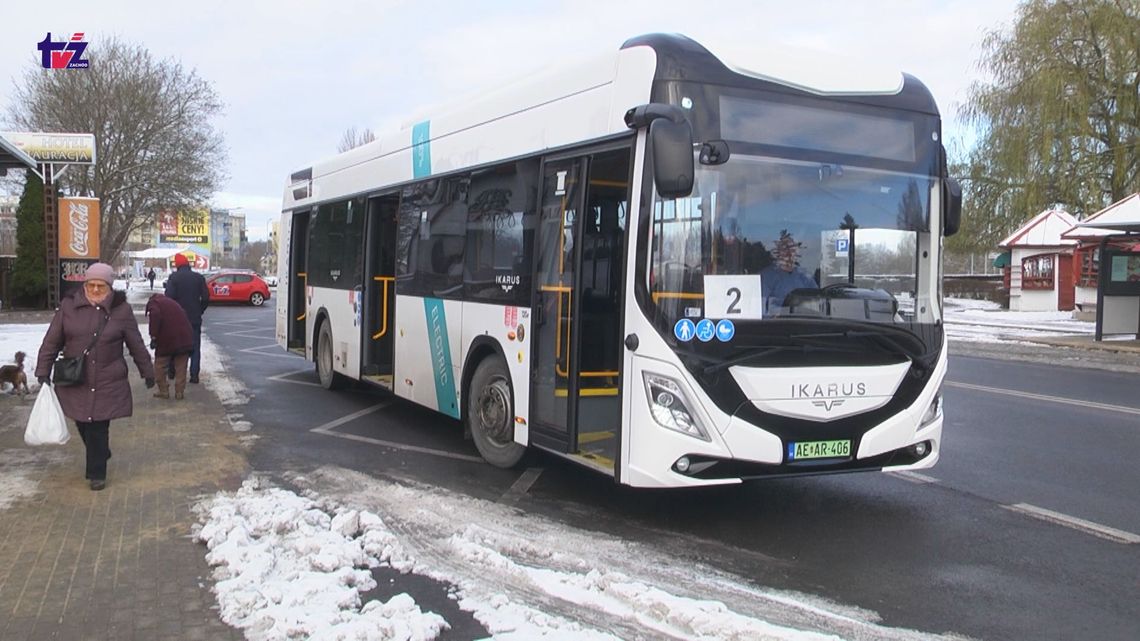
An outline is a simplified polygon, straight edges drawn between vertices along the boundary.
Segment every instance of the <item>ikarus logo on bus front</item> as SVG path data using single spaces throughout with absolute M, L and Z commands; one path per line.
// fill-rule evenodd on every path
M 909 362 L 895 364 L 852 368 L 847 372 L 836 374 L 833 368 L 819 367 L 791 368 L 777 368 L 738 366 L 729 367 L 729 372 L 749 400 L 760 410 L 777 415 L 816 421 L 831 421 L 880 408 L 890 401 L 909 368 Z
M 866 384 L 862 382 L 852 382 L 824 384 L 818 383 L 814 385 L 808 383 L 792 384 L 790 398 L 795 399 L 810 399 L 813 405 L 820 407 L 829 412 L 834 408 L 840 406 L 848 399 L 854 397 L 861 397 L 866 395 Z
M 845 382 L 843 383 L 818 383 L 814 384 L 808 383 L 800 383 L 791 385 L 791 398 L 812 399 L 812 405 L 824 408 L 826 412 L 831 412 L 831 408 L 841 406 L 847 398 L 866 396 L 866 382 Z

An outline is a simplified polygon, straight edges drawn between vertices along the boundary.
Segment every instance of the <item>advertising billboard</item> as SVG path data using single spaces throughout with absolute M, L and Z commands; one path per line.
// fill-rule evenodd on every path
M 96 154 L 94 134 L 64 133 L 0 132 L 0 136 L 6 139 L 16 147 L 38 162 L 42 163 L 94 165 Z
M 196 210 L 176 212 L 172 211 L 162 211 L 159 215 L 159 243 L 206 245 L 209 245 L 210 221 L 209 212 L 205 209 L 196 209 Z
M 58 251 L 60 259 L 98 259 L 100 255 L 100 202 L 98 198 L 75 197 L 61 197 L 58 201 L 59 220 Z

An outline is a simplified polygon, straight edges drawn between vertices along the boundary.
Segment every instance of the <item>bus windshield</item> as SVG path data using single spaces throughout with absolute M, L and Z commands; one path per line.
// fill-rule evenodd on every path
M 694 190 L 690 198 L 656 200 L 652 209 L 650 291 L 658 312 L 668 324 L 687 317 L 761 322 L 804 318 L 898 324 L 935 323 L 940 311 L 929 299 L 937 293 L 919 285 L 938 267 L 929 242 L 931 191 L 938 184 L 932 176 L 875 168 L 738 153 L 734 150 L 729 161 L 720 165 L 697 165 Z

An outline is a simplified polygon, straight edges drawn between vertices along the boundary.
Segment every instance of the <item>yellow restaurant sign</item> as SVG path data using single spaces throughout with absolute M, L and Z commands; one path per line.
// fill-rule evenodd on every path
M 94 164 L 96 158 L 94 134 L 57 133 L 0 132 L 0 136 L 6 139 L 16 147 L 40 163 L 73 164 Z

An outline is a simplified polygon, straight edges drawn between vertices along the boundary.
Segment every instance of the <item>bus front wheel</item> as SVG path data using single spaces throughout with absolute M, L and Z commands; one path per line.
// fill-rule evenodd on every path
M 479 363 L 471 380 L 467 401 L 467 423 L 478 451 L 488 463 L 501 468 L 510 468 L 519 463 L 527 448 L 513 441 L 514 427 L 513 398 L 507 367 L 500 358 L 490 357 Z
M 334 390 L 344 388 L 347 379 L 342 375 L 334 371 L 333 362 L 333 344 L 328 320 L 321 321 L 318 335 L 316 361 L 316 369 L 321 386 L 328 390 Z

